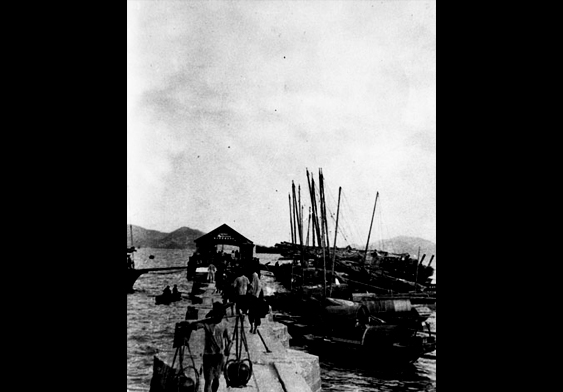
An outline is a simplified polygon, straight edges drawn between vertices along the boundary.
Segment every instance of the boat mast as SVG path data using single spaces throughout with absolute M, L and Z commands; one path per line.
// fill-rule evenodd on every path
M 425 253 L 419 263 L 417 260 L 417 263 L 415 275 L 415 281 L 414 279 L 415 285 L 415 293 L 417 292 L 417 288 L 418 274 L 418 269 L 420 265 L 422 265 L 423 262 L 426 256 L 426 254 Z
M 289 202 L 290 223 L 291 229 L 291 240 L 293 247 L 294 250 L 295 248 L 295 238 L 293 224 L 292 204 L 291 199 L 291 194 L 288 194 Z M 293 261 L 292 260 L 291 267 L 290 286 L 290 290 L 292 290 L 293 278 L 293 270 L 294 266 L 293 265 Z
M 338 198 L 337 215 L 336 220 L 335 237 L 333 247 L 332 268 L 332 276 L 335 281 L 335 267 L 336 249 L 336 245 L 338 229 L 339 213 L 340 201 L 341 191 L 342 187 L 339 187 L 339 194 Z M 331 281 L 330 292 L 330 294 L 328 295 L 332 296 L 332 288 L 333 286 Z
M 298 192 L 299 202 L 298 206 L 299 224 L 300 241 L 301 255 L 302 279 L 302 288 L 305 284 L 305 253 L 303 237 L 303 207 L 301 203 L 301 189 L 299 184 L 298 188 Z
M 297 233 L 299 236 L 299 242 L 301 249 L 301 254 L 302 264 L 303 266 L 303 246 L 302 223 L 300 213 L 299 215 L 300 206 L 297 205 L 298 200 L 296 195 L 294 182 L 292 180 L 293 203 L 294 223 L 295 228 L 296 226 L 296 231 L 295 235 L 296 239 L 296 246 L 297 244 Z
M 322 221 L 323 227 L 325 231 L 325 235 L 326 247 L 328 251 L 330 248 L 329 240 L 328 235 L 329 234 L 328 227 L 326 209 L 326 201 L 324 187 L 324 176 L 322 173 L 322 169 L 319 169 L 320 185 L 321 190 L 320 191 L 322 215 L 323 219 Z
M 132 224 L 130 224 L 130 228 L 131 244 L 131 248 L 133 248 L 134 247 L 133 234 Z M 134 253 L 136 252 L 131 252 L 131 257 L 134 263 Z
M 302 211 L 301 196 L 300 185 L 298 185 L 298 215 L 299 225 L 300 231 L 299 229 L 301 243 L 302 241 L 303 243 L 302 237 L 303 239 L 303 216 Z
M 290 223 L 291 237 L 291 241 L 293 245 L 294 242 L 294 233 L 292 216 L 291 197 L 290 193 L 289 195 L 288 193 L 289 205 Z
M 325 247 L 328 242 L 326 227 L 326 211 L 324 203 L 324 187 L 323 180 L 322 171 L 323 170 L 319 169 L 319 192 L 321 215 L 321 222 L 322 228 L 321 233 L 322 237 L 322 247 L 323 269 L 323 295 L 326 299 L 326 258 Z
M 309 244 L 310 229 L 311 217 L 311 207 L 309 207 L 308 225 L 307 235 L 306 240 L 306 245 L 308 248 Z M 313 248 L 314 246 L 314 236 L 313 238 Z
M 377 201 L 379 196 L 379 192 L 377 192 L 375 201 L 374 208 L 371 221 L 370 228 L 368 233 L 368 237 L 363 261 L 364 265 L 366 262 L 367 254 L 368 250 L 370 237 L 373 223 L 375 213 L 376 209 Z
M 315 192 L 315 186 L 314 179 L 312 177 L 309 185 L 312 208 L 313 217 L 312 215 L 313 223 L 313 235 L 317 235 L 317 244 L 320 248 L 322 246 L 320 230 L 318 219 L 319 219 L 317 206 Z M 307 169 L 307 177 L 309 182 L 309 173 Z
M 127 193 L 128 207 L 129 217 L 131 220 L 132 222 L 131 215 L 131 210 L 130 212 L 131 205 L 129 191 L 129 187 L 127 184 Z M 130 223 L 130 230 L 131 244 L 131 248 L 135 247 L 134 246 L 133 234 L 132 223 Z M 134 253 L 136 252 L 131 252 L 131 257 L 134 262 Z

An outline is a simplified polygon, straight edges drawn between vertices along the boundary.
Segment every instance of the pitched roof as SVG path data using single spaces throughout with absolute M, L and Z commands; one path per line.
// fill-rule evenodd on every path
M 233 242 L 238 243 L 245 244 L 252 244 L 254 243 L 236 231 L 226 224 L 223 224 L 210 232 L 194 240 L 195 244 L 208 242 L 221 243 L 221 241 Z

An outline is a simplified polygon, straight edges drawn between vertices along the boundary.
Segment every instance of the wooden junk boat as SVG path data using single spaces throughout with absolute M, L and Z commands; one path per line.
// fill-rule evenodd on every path
M 423 265 L 425 254 L 419 263 L 416 259 L 411 259 L 407 253 L 398 258 L 393 254 L 375 250 L 365 262 L 353 256 L 359 254 L 359 251 L 335 249 L 326 252 L 331 256 L 334 251 L 334 272 L 327 270 L 326 275 L 327 284 L 334 284 L 338 278 L 339 285 L 345 284 L 341 289 L 347 288 L 347 297 L 336 296 L 345 299 L 352 299 L 351 294 L 355 292 L 364 292 L 368 290 L 377 294 L 403 293 L 418 292 L 417 296 L 430 296 L 429 301 L 435 303 L 435 288 L 431 291 L 434 268 L 429 265 Z M 323 260 L 318 249 L 315 254 L 312 251 L 304 257 L 304 263 L 297 262 L 300 258 L 299 250 L 292 255 L 294 262 L 280 265 L 274 269 L 276 280 L 289 289 L 296 286 L 291 282 L 306 285 L 323 284 Z M 307 265 L 304 269 L 303 264 Z
M 319 313 L 306 317 L 275 318 L 280 322 L 288 325 L 289 332 L 296 342 L 307 346 L 313 352 L 349 362 L 355 358 L 360 359 L 370 366 L 374 365 L 378 367 L 405 365 L 412 363 L 422 356 L 436 350 L 436 338 L 426 321 L 428 313 L 420 312 L 406 298 L 368 300 L 357 302 L 327 298 Z
M 426 256 L 413 258 L 407 253 L 393 253 L 380 250 L 369 250 L 369 242 L 379 194 L 377 193 L 365 250 L 354 249 L 349 246 L 342 248 L 336 247 L 340 206 L 341 186 L 339 192 L 334 241 L 330 245 L 324 189 L 324 176 L 319 169 L 319 204 L 317 200 L 314 178 L 311 180 L 307 169 L 307 178 L 311 202 L 308 228 L 304 229 L 300 189 L 296 194 L 295 184 L 292 182 L 292 192 L 289 196 L 290 222 L 292 242 L 283 242 L 275 245 L 283 259 L 293 259 L 292 263 L 276 264 L 274 271 L 276 280 L 289 290 L 300 289 L 306 286 L 323 286 L 323 296 L 327 297 L 327 284 L 330 291 L 329 297 L 333 297 L 351 300 L 354 293 L 364 293 L 368 290 L 377 295 L 384 295 L 402 293 L 408 295 L 414 292 L 416 298 L 411 299 L 427 305 L 435 304 L 435 285 L 432 292 L 427 292 L 432 282 L 432 276 L 435 270 L 431 265 L 435 257 L 433 254 L 427 266 L 423 264 Z M 309 246 L 309 237 L 314 245 Z M 333 290 L 339 291 L 333 294 Z

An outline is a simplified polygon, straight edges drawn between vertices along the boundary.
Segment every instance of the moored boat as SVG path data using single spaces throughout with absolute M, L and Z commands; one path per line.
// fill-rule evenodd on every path
M 146 271 L 134 269 L 128 269 L 127 272 L 126 284 L 127 288 L 127 293 L 131 293 L 134 292 L 133 287 L 136 281 L 142 274 L 146 272 Z
M 294 341 L 305 345 L 314 352 L 324 355 L 336 354 L 334 358 L 348 361 L 352 358 L 369 358 L 369 364 L 400 366 L 412 363 L 422 356 L 436 350 L 436 338 L 425 321 L 431 313 L 422 312 L 407 299 L 402 298 L 356 302 L 337 299 L 327 298 L 319 313 L 310 316 L 275 318 L 280 322 L 286 324 Z
M 333 286 L 347 285 L 346 294 L 368 290 L 377 294 L 424 293 L 432 283 L 432 276 L 435 270 L 431 265 L 436 255 L 432 255 L 428 264 L 424 266 L 425 254 L 420 259 L 420 247 L 417 257 L 412 256 L 408 253 L 394 253 L 375 249 L 369 250 L 370 239 L 379 193 L 377 192 L 365 250 L 354 249 L 350 246 L 343 248 L 336 247 L 337 238 L 341 188 L 339 190 L 334 241 L 330 247 L 324 191 L 324 176 L 319 169 L 319 187 L 318 206 L 314 179 L 309 179 L 309 173 L 307 169 L 307 180 L 310 194 L 311 204 L 307 230 L 303 226 L 303 217 L 300 191 L 296 194 L 294 182 L 292 185 L 292 192 L 289 196 L 290 222 L 292 241 L 277 243 L 275 247 L 285 260 L 292 259 L 293 263 L 285 263 L 275 268 L 276 279 L 289 290 L 300 286 L 323 285 L 323 296 L 333 296 Z M 309 247 L 309 237 L 313 244 Z

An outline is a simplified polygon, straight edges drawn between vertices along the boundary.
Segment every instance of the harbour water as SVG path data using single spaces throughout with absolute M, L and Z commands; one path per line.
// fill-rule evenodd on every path
M 152 375 L 153 355 L 172 346 L 175 323 L 184 319 L 189 300 L 185 299 L 168 305 L 155 305 L 155 296 L 161 294 L 164 287 L 176 284 L 180 292 L 189 293 L 191 287 L 186 280 L 186 270 L 143 274 L 134 285 L 135 292 L 127 295 L 127 390 L 148 392 Z M 395 373 L 380 373 L 372 369 L 368 370 L 336 363 L 320 357 L 322 387 L 323 391 L 360 392 L 391 391 L 395 392 L 412 391 L 436 391 L 436 360 L 420 359 L 412 366 Z M 185 266 L 193 250 L 187 249 L 158 249 L 144 248 L 136 252 L 134 258 L 136 268 L 166 267 L 173 266 Z M 256 254 L 262 264 L 274 264 L 279 256 L 270 254 Z M 272 281 L 268 281 L 267 293 L 273 290 L 283 290 Z M 436 322 L 435 313 L 428 319 L 435 331 Z M 302 347 L 291 347 L 297 349 L 306 350 Z M 155 259 L 148 259 L 151 254 Z

